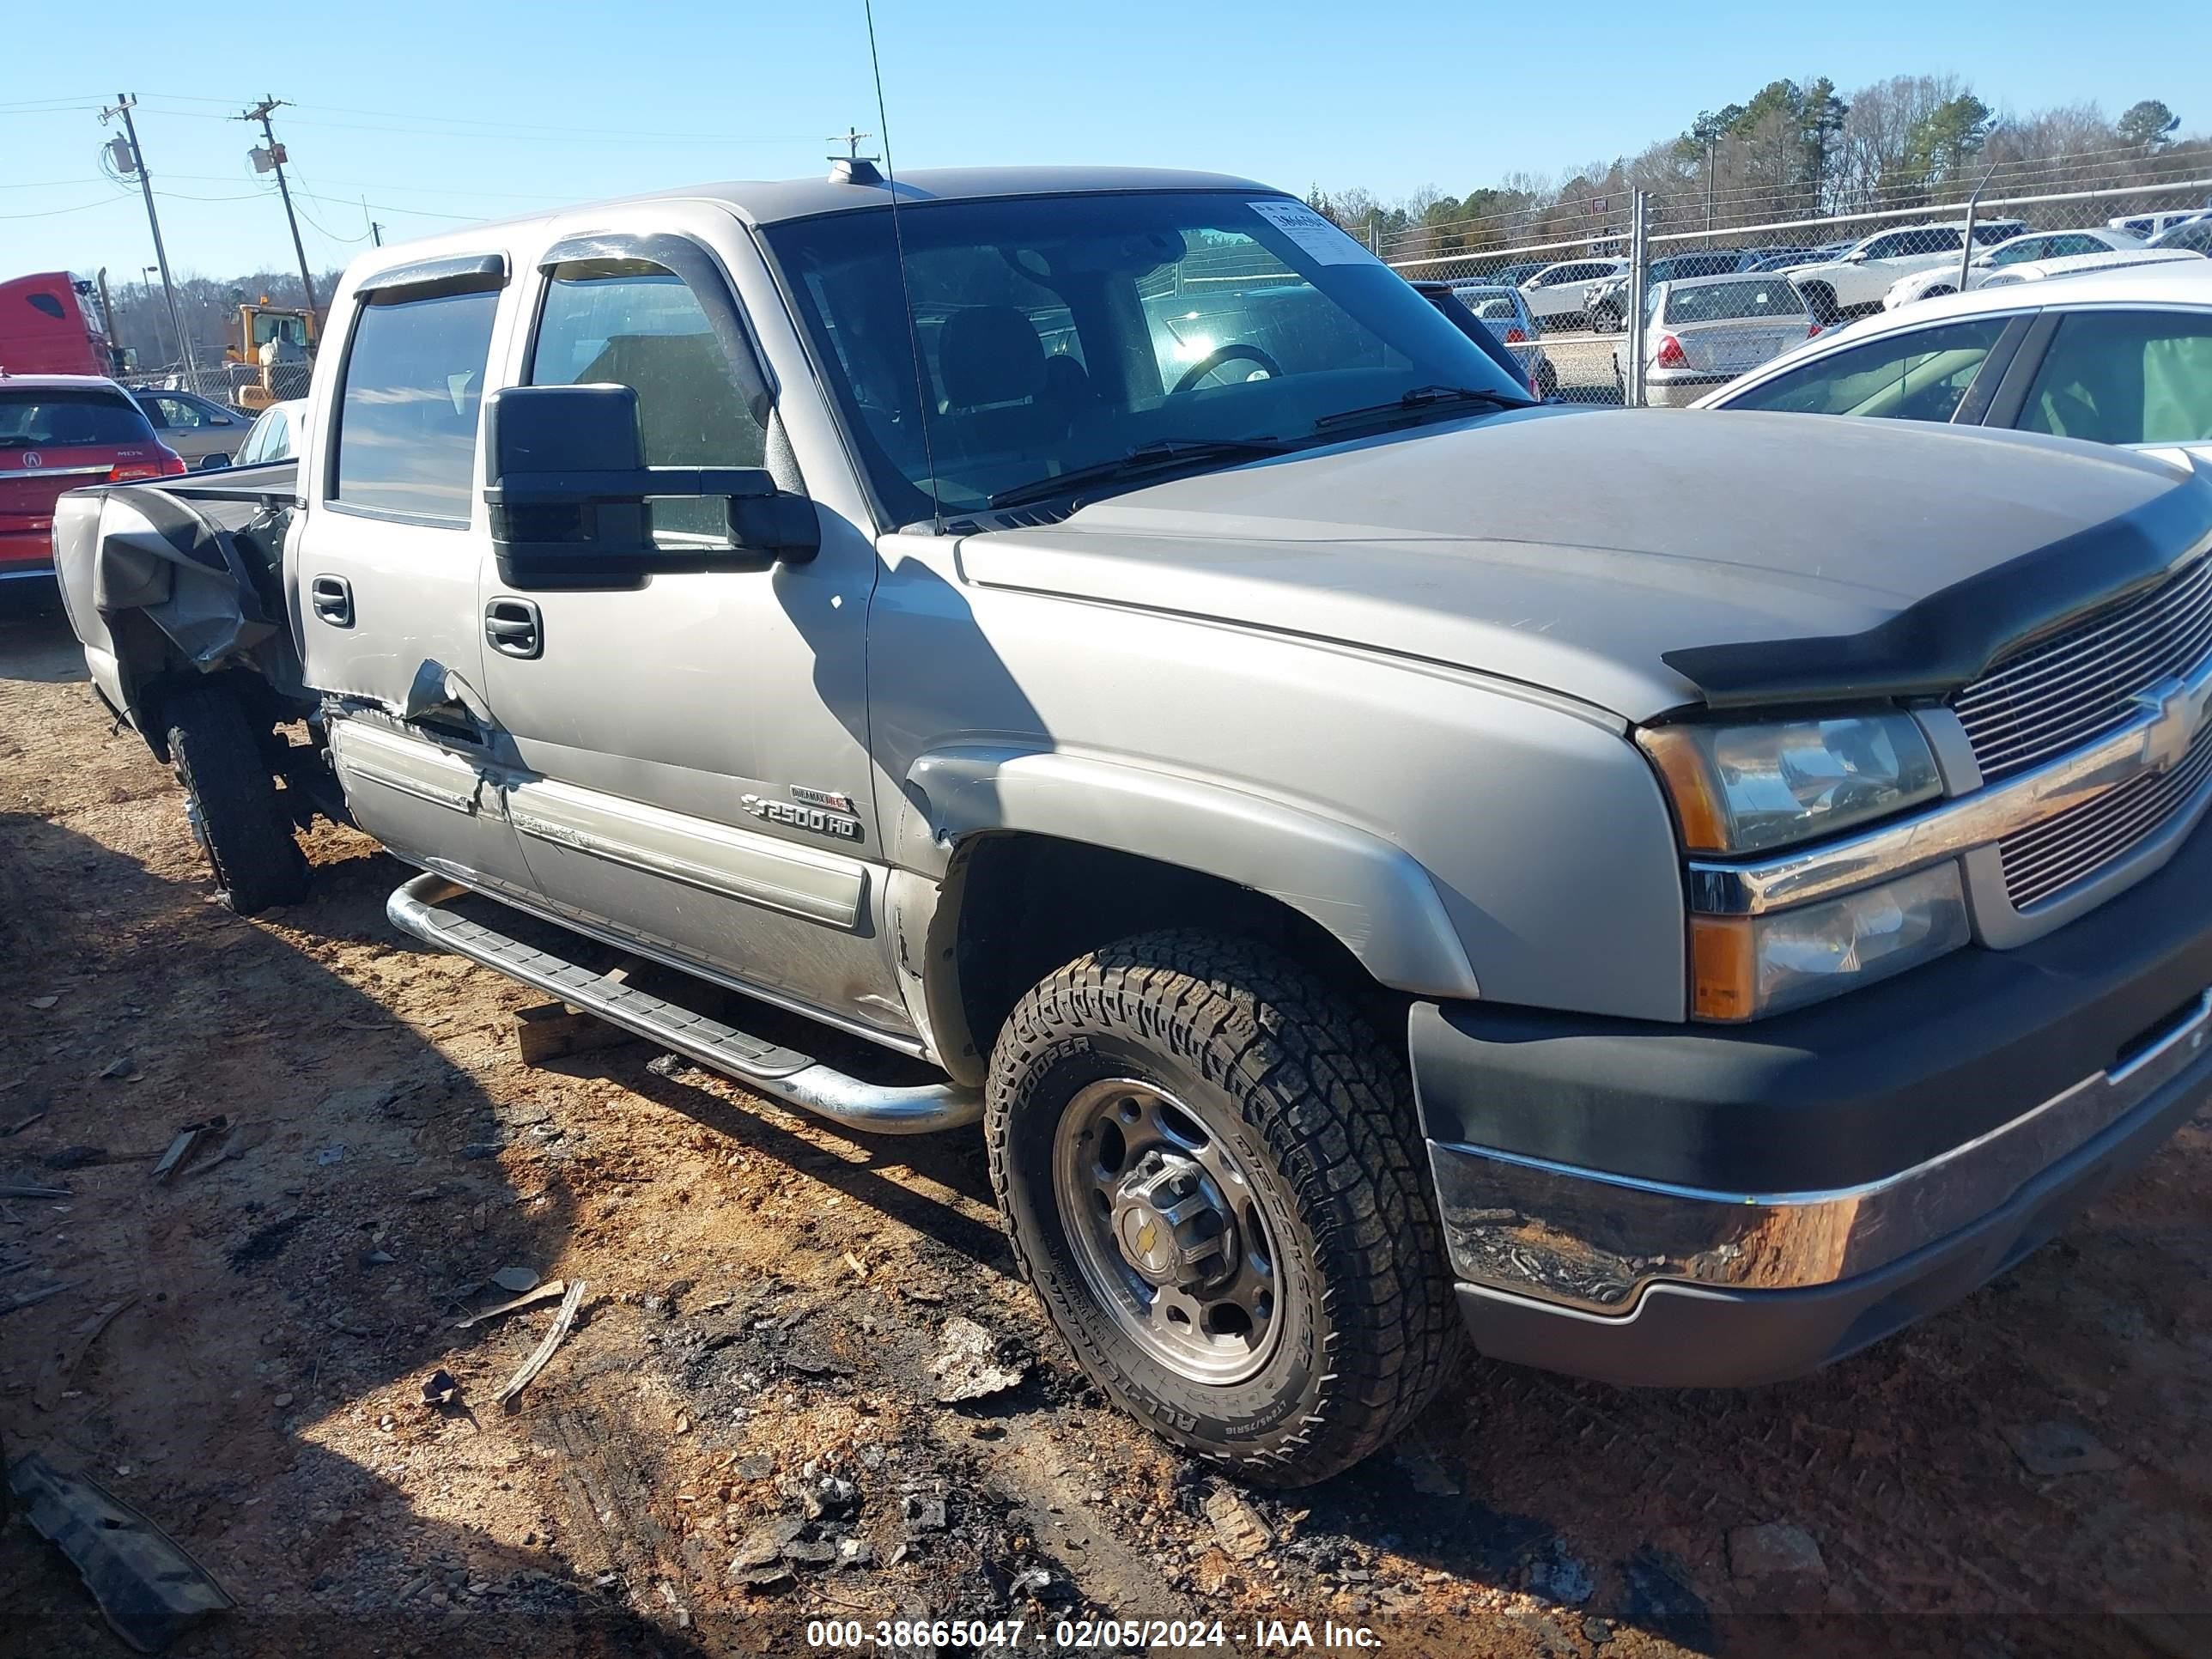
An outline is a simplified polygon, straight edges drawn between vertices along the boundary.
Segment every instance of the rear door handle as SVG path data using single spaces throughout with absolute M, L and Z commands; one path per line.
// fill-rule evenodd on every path
M 541 616 L 536 603 L 524 599 L 503 598 L 489 601 L 484 612 L 484 639 L 495 650 L 512 657 L 528 659 L 540 657 L 544 647 Z
M 353 596 L 349 580 L 335 575 L 323 574 L 313 577 L 310 586 L 311 602 L 316 616 L 340 628 L 352 627 L 355 620 Z

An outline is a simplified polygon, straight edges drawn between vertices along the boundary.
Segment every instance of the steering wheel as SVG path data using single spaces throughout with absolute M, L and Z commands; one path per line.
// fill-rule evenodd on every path
M 1259 347 L 1244 343 L 1231 343 L 1217 348 L 1193 364 L 1181 375 L 1168 394 L 1171 396 L 1188 392 L 1208 375 L 1230 362 L 1240 361 L 1251 362 L 1264 369 L 1271 378 L 1280 378 L 1284 373 L 1279 363 Z

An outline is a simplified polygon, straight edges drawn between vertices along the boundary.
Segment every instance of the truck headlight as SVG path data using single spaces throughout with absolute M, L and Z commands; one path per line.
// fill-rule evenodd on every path
M 1692 916 L 1691 922 L 1692 1012 L 1698 1018 L 1724 1022 L 1751 1019 L 1856 988 L 1922 964 L 1968 943 L 1970 930 L 1959 866 L 1948 863 L 1821 902 L 1751 916 Z
M 1682 724 L 1643 729 L 1638 739 L 1660 772 L 1688 851 L 1735 854 L 1799 842 L 1884 817 L 1942 794 L 1942 785 L 1932 751 L 1915 720 L 1899 710 L 1731 725 Z

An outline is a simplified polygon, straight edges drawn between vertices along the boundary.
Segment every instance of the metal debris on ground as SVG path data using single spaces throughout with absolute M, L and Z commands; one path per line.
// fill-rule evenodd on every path
M 12 1199 L 32 1200 L 47 1199 L 65 1200 L 72 1195 L 68 1188 L 28 1184 L 0 1184 L 0 1200 Z
M 943 1349 L 930 1368 L 939 1382 L 935 1397 L 939 1403 L 955 1403 L 1003 1392 L 1018 1386 L 1027 1374 L 1027 1361 L 1001 1361 L 996 1340 L 981 1325 L 958 1315 L 946 1322 L 942 1331 Z
M 452 1406 L 459 1397 L 461 1386 L 447 1370 L 440 1368 L 422 1382 L 422 1389 L 424 1404 L 435 1407 Z
M 498 1403 L 507 1406 L 540 1373 L 570 1328 L 586 1289 L 586 1282 L 579 1279 L 569 1286 L 550 1328 L 538 1348 L 494 1397 Z
M 34 1010 L 44 1011 L 50 1010 L 57 1006 L 60 1000 L 58 995 L 48 994 L 28 999 L 28 1006 Z
M 465 1329 L 500 1316 L 559 1298 L 565 1294 L 568 1287 L 563 1281 L 556 1279 L 538 1286 L 526 1294 L 453 1321 L 453 1328 Z
M 63 1474 L 34 1452 L 20 1458 L 9 1474 L 9 1485 L 32 1528 L 58 1547 L 77 1570 L 108 1623 L 125 1643 L 139 1653 L 158 1653 L 194 1625 L 235 1605 L 234 1600 L 187 1552 L 135 1510 L 88 1477 Z
M 141 1079 L 143 1073 L 133 1057 L 126 1055 L 115 1058 L 96 1073 L 100 1079 L 128 1081 L 137 1081 Z
M 204 1126 L 191 1125 L 179 1130 L 154 1167 L 151 1178 L 157 1182 L 166 1182 L 184 1161 L 201 1133 Z
M 93 1346 L 112 1322 L 139 1300 L 135 1293 L 112 1303 L 94 1313 L 79 1327 L 71 1341 L 50 1357 L 33 1391 L 33 1403 L 42 1411 L 56 1410 Z
M 1262 1517 L 1233 1489 L 1224 1486 L 1214 1490 L 1205 1500 L 1203 1509 L 1224 1548 L 1235 1560 L 1249 1561 L 1264 1553 L 1274 1541 L 1273 1532 Z
M 46 1109 L 41 1109 L 3 1129 L 0 1129 L 0 1139 L 11 1138 L 45 1119 L 49 1114 Z
M 527 1267 L 510 1266 L 502 1268 L 491 1275 L 489 1282 L 501 1290 L 518 1294 L 530 1291 L 540 1284 L 540 1275 Z

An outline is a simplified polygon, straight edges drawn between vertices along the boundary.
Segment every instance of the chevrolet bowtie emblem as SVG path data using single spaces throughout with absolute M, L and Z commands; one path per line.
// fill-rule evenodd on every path
M 2162 774 L 2185 760 L 2206 720 L 2212 686 L 2188 684 L 2178 678 L 2167 678 L 2137 694 L 2135 701 L 2148 712 L 2154 712 L 2157 717 L 2145 731 L 2143 759 L 2152 771 Z

